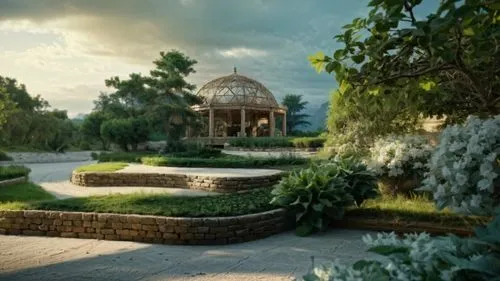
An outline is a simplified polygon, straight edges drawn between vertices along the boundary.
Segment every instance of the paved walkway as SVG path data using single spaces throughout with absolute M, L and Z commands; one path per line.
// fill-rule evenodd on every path
M 0 280 L 74 280 L 146 280 L 201 281 L 289 281 L 306 273 L 311 268 L 311 256 L 315 257 L 315 264 L 323 264 L 338 258 L 349 264 L 359 259 L 374 256 L 365 252 L 366 246 L 360 241 L 364 231 L 334 229 L 324 233 L 304 238 L 289 232 L 280 234 L 261 240 L 224 246 L 173 246 L 130 242 L 81 239 L 16 236 L 0 236 Z M 71 163 L 57 164 L 35 164 L 29 165 L 32 170 L 31 177 L 33 181 L 40 183 L 46 188 L 57 185 L 62 179 L 67 179 L 75 167 L 85 163 Z M 61 187 L 61 193 L 67 187 Z
M 90 164 L 96 162 L 88 161 L 86 162 L 81 162 L 34 164 L 26 164 L 32 171 L 30 174 L 30 179 L 55 196 L 60 199 L 75 197 L 86 197 L 94 195 L 125 194 L 141 192 L 146 193 L 167 193 L 174 196 L 194 196 L 217 195 L 217 193 L 204 191 L 174 188 L 148 187 L 82 187 L 68 182 L 72 172 L 78 166 Z
M 332 230 L 324 234 L 304 238 L 295 236 L 292 232 L 280 234 L 261 240 L 224 246 L 173 246 L 130 242 L 61 238 L 6 236 L 0 236 L 0 280 L 74 280 L 143 280 L 202 281 L 290 281 L 295 276 L 299 277 L 306 273 L 311 266 L 311 256 L 315 257 L 315 264 L 324 264 L 337 259 L 350 264 L 358 259 L 373 256 L 365 252 L 366 247 L 360 240 L 364 233 L 359 231 L 341 230 Z

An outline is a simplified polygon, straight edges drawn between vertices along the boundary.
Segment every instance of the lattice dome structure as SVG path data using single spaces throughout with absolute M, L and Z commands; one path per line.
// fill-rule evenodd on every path
M 209 140 L 209 143 L 225 143 L 227 138 L 234 137 L 243 137 L 274 136 L 279 135 L 286 136 L 286 113 L 287 109 L 285 106 L 279 105 L 272 93 L 263 85 L 259 81 L 237 74 L 235 67 L 233 74 L 215 79 L 207 83 L 201 87 L 197 94 L 204 101 L 201 103 L 192 107 L 195 111 L 199 112 L 203 118 L 207 121 L 207 126 L 201 131 L 194 132 L 189 130 L 186 134 L 186 138 L 195 137 Z M 283 119 L 281 131 L 276 132 L 276 118 L 278 116 Z
M 242 75 L 237 74 L 235 69 L 233 74 L 215 79 L 204 85 L 198 92 L 198 96 L 202 97 L 204 101 L 204 104 L 211 105 L 245 105 L 270 108 L 268 107 L 279 107 L 279 105 L 271 92 L 262 84 L 255 80 Z

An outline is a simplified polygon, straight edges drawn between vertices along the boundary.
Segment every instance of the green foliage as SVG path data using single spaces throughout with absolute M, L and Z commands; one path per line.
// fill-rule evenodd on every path
M 0 161 L 10 161 L 13 159 L 5 153 L 6 152 L 0 151 Z
M 302 137 L 300 138 L 294 138 L 291 140 L 294 147 L 299 148 L 316 148 L 323 147 L 324 142 L 325 144 L 326 138 L 324 137 Z
M 282 179 L 272 192 L 274 197 L 271 203 L 280 206 L 288 208 L 296 214 L 297 232 L 298 235 L 308 235 L 316 231 L 325 229 L 331 221 L 340 219 L 344 216 L 345 208 L 354 204 L 360 204 L 366 199 L 371 198 L 377 195 L 376 188 L 376 178 L 366 167 L 357 161 L 352 159 L 342 159 L 338 158 L 331 162 L 312 165 L 308 168 L 297 172 L 293 172 L 288 176 Z
M 9 166 L 0 166 L 0 181 L 5 180 L 21 177 L 27 177 L 31 171 L 30 169 L 23 166 L 16 166 L 13 165 Z
M 133 214 L 185 217 L 198 217 L 231 216 L 249 214 L 271 210 L 277 208 L 268 203 L 272 197 L 268 188 L 259 190 L 242 193 L 222 195 L 217 195 L 197 197 L 189 197 L 171 196 L 167 194 L 147 194 L 143 193 L 129 194 L 122 194 L 103 196 L 97 196 L 27 203 L 10 206 L 19 209 L 53 210 L 64 211 L 110 213 Z M 1 204 L 0 209 L 5 209 Z
M 290 156 L 262 158 L 253 158 L 233 156 L 228 156 L 216 158 L 187 158 L 163 156 L 157 156 L 155 157 L 142 157 L 141 161 L 143 164 L 155 166 L 189 167 L 203 167 L 226 168 L 264 168 L 278 166 L 301 165 L 307 163 L 308 159 Z
M 0 187 L 0 210 L 5 209 L 8 207 L 12 206 L 12 203 L 17 203 L 30 201 L 47 200 L 55 199 L 55 196 L 47 192 L 39 186 L 30 182 L 21 183 L 5 186 Z M 23 204 L 15 204 L 19 207 Z
M 35 150 L 47 150 L 51 151 L 62 152 L 74 144 L 78 137 L 78 129 L 76 125 L 68 119 L 66 111 L 58 110 L 57 109 L 49 110 L 49 104 L 38 96 L 32 97 L 23 84 L 19 84 L 15 79 L 0 76 L 0 145 L 7 147 L 25 147 Z
M 94 160 L 98 160 L 98 162 L 115 162 L 136 163 L 141 163 L 141 159 L 142 157 L 155 155 L 157 154 L 146 152 L 104 152 L 106 153 L 95 154 L 92 156 Z
M 231 138 L 229 141 L 230 146 L 236 147 L 253 148 L 289 148 L 293 147 L 300 148 L 316 148 L 321 147 L 326 140 L 326 138 L 321 136 L 316 137 L 303 137 L 299 138 L 289 137 L 249 137 Z
M 96 140 L 100 142 L 102 146 L 102 149 L 108 149 L 108 143 L 105 138 L 101 134 L 101 128 L 102 124 L 106 121 L 106 117 L 102 112 L 95 111 L 86 116 L 81 125 L 80 129 L 82 133 L 87 139 L 92 140 Z
M 107 162 L 105 163 L 101 163 L 95 164 L 85 165 L 78 167 L 73 171 L 77 172 L 112 172 L 120 170 L 128 166 L 128 164 L 127 163 L 117 162 Z
M 119 145 L 122 150 L 128 151 L 130 146 L 133 150 L 137 150 L 138 144 L 147 140 L 149 135 L 149 130 L 147 122 L 144 118 L 129 118 L 127 119 L 112 119 L 104 122 L 101 126 L 101 136 L 105 139 L 111 142 Z
M 233 138 L 229 139 L 230 146 L 238 147 L 253 148 L 266 148 L 287 147 L 293 147 L 293 143 L 291 142 L 292 138 L 288 137 L 240 137 L 238 138 Z
M 286 115 L 286 122 L 287 134 L 293 134 L 295 130 L 298 126 L 305 125 L 310 125 L 310 122 L 304 120 L 309 117 L 309 115 L 301 113 L 305 108 L 308 102 L 302 100 L 302 95 L 297 95 L 287 94 L 283 99 L 282 104 L 288 108 Z
M 424 1 L 403 0 L 405 1 L 371 1 L 369 5 L 372 9 L 366 18 L 356 18 L 351 23 L 344 26 L 344 33 L 334 37 L 344 45 L 329 56 L 319 53 L 309 58 L 317 70 L 324 70 L 334 74 L 340 86 L 339 90 L 342 94 L 352 88 L 358 89 L 364 95 L 377 94 L 387 90 L 393 95 L 408 95 L 409 99 L 415 102 L 415 108 L 425 116 L 446 115 L 449 122 L 456 122 L 471 114 L 490 116 L 498 114 L 500 110 L 499 96 L 500 86 L 498 63 L 500 59 L 500 31 L 499 10 L 488 0 L 466 1 L 445 0 L 440 2 L 436 11 L 426 17 L 415 17 L 415 12 Z
M 221 156 L 222 156 L 222 154 L 221 150 L 208 147 L 203 147 L 198 149 L 185 151 L 186 152 L 181 152 L 171 153 L 167 155 L 168 157 L 183 158 L 217 158 Z

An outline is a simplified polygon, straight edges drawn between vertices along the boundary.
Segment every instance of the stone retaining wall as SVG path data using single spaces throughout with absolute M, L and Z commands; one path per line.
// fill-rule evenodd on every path
M 295 148 L 291 147 L 285 148 L 287 147 L 279 148 L 280 147 L 274 148 L 253 148 L 237 147 L 233 147 L 229 146 L 224 148 L 225 150 L 232 151 L 239 151 L 246 152 L 244 151 L 253 152 L 315 152 L 322 149 L 322 147 L 316 148 L 310 147 L 312 148 Z
M 195 176 L 155 173 L 124 173 L 116 172 L 112 173 L 94 172 L 74 172 L 71 178 L 71 182 L 77 185 L 97 187 L 100 186 L 137 186 L 160 187 L 181 188 L 220 192 L 231 192 L 246 191 L 274 185 L 281 179 L 282 174 L 254 177 L 223 177 Z
M 22 183 L 27 181 L 27 178 L 25 177 L 20 177 L 16 178 L 7 180 L 0 181 L 0 187 L 2 186 L 6 186 L 15 184 Z
M 286 210 L 278 209 L 261 213 L 231 217 L 187 218 L 135 215 L 96 213 L 66 212 L 56 211 L 0 211 L 0 234 L 15 235 L 28 235 L 96 239 L 133 241 L 153 243 L 205 245 L 216 244 L 228 244 L 254 240 L 266 237 L 280 232 L 288 228 Z

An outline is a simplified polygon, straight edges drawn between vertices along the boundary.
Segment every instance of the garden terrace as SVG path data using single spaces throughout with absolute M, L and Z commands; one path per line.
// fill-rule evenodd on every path
M 274 185 L 280 180 L 283 172 L 279 170 L 263 169 L 237 169 L 197 168 L 153 167 L 141 165 L 130 165 L 115 172 L 73 172 L 71 179 L 71 183 L 82 186 L 139 186 L 177 188 L 191 189 L 220 192 L 233 192 L 246 191 Z

